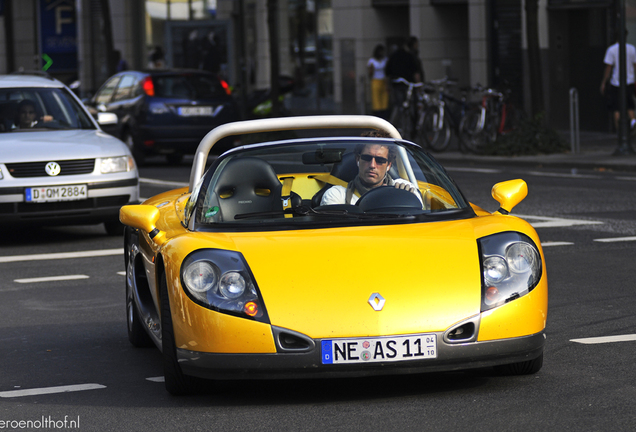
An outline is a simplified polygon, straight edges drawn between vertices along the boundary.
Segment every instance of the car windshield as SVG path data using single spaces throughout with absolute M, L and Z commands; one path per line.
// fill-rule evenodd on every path
M 0 132 L 24 132 L 40 130 L 81 129 L 95 129 L 94 125 L 90 120 L 88 115 L 82 107 L 70 94 L 66 89 L 60 88 L 2 88 L 0 92 Z
M 245 229 L 247 225 L 255 225 L 255 229 L 286 226 L 290 228 L 378 223 L 403 223 L 474 217 L 473 211 L 452 180 L 438 163 L 420 148 L 409 143 L 389 139 L 353 137 L 291 141 L 248 146 L 229 152 L 217 160 L 193 191 L 186 209 L 186 220 L 194 216 L 194 223 L 202 230 L 234 227 Z
M 155 89 L 155 96 L 163 98 L 203 99 L 221 96 L 226 94 L 219 80 L 212 75 L 185 74 L 179 75 L 160 75 L 152 77 Z

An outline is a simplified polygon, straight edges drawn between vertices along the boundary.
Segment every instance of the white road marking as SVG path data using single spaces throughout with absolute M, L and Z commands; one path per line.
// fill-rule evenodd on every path
M 29 389 L 6 391 L 0 393 L 0 397 L 7 398 L 42 395 L 81 391 L 107 388 L 106 386 L 98 384 L 81 384 L 79 385 L 74 385 L 50 387 Z
M 126 272 L 124 271 L 119 271 L 121 272 L 117 272 L 117 274 L 122 276 L 126 276 Z
M 475 168 L 453 167 L 445 167 L 447 171 L 469 172 L 482 173 L 499 173 L 502 171 L 497 169 Z
M 86 275 L 66 275 L 64 276 L 57 276 L 45 277 L 33 278 L 17 279 L 13 282 L 20 283 L 35 283 L 42 282 L 61 281 L 87 279 L 90 277 Z
M 165 382 L 165 377 L 163 376 L 160 376 L 156 377 L 150 377 L 145 379 L 152 382 L 158 382 L 156 383 Z
M 636 177 L 631 177 L 617 176 L 619 177 L 615 177 L 615 179 L 619 180 L 636 181 Z
M 26 261 L 30 261 L 51 260 L 60 259 L 79 258 L 94 257 L 116 255 L 120 255 L 124 253 L 124 248 L 119 249 L 111 249 L 87 251 L 61 253 L 41 254 L 10 256 L 0 256 L 0 263 L 4 263 Z
M 592 179 L 603 178 L 599 175 L 587 175 L 572 173 L 558 173 L 542 172 L 530 171 L 526 174 L 544 177 L 570 178 L 583 178 Z
M 617 242 L 636 241 L 636 236 L 632 236 L 628 237 L 624 237 L 608 238 L 595 239 L 592 241 L 599 242 L 608 243 Z
M 185 182 L 179 182 L 165 181 L 153 179 L 145 178 L 141 178 L 139 179 L 140 183 L 144 183 L 164 186 L 179 187 L 177 188 L 185 187 L 189 186 L 189 183 Z
M 610 336 L 600 337 L 585 338 L 577 339 L 573 339 L 569 341 L 582 344 L 599 344 L 606 343 L 623 342 L 636 341 L 636 334 L 629 334 L 625 335 Z
M 541 245 L 543 247 L 562 246 L 574 245 L 574 243 L 570 242 L 558 242 L 554 241 L 556 242 L 542 242 Z
M 584 225 L 603 224 L 603 222 L 599 221 L 582 220 L 561 218 L 538 216 L 526 215 L 515 214 L 515 216 L 519 217 L 526 220 L 535 228 L 562 227 L 568 227 L 578 225 Z M 538 222 L 534 222 L 533 220 L 538 220 Z

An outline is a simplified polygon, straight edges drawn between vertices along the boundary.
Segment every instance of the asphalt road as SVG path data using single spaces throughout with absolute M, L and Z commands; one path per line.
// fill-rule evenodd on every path
M 634 325 L 636 268 L 633 255 L 636 246 L 636 175 L 607 172 L 578 172 L 478 165 L 446 166 L 468 199 L 491 212 L 499 206 L 489 195 L 493 183 L 521 177 L 529 183 L 529 196 L 512 211 L 531 221 L 539 233 L 545 252 L 550 291 L 550 300 L 544 368 L 535 376 L 497 377 L 489 370 L 407 376 L 336 380 L 243 381 L 223 383 L 201 395 L 175 398 L 163 388 L 161 361 L 158 349 L 134 349 L 127 340 L 124 308 L 124 268 L 121 239 L 108 237 L 100 226 L 54 228 L 14 231 L 4 226 L 0 246 L 0 430 L 163 431 L 245 430 L 268 431 L 343 430 L 351 431 L 422 430 L 447 431 L 467 430 L 526 431 L 548 430 L 579 431 L 633 431 L 636 372 L 631 363 L 636 343 L 636 329 Z M 143 197 L 187 183 L 190 166 L 173 167 L 158 164 L 141 169 Z M 73 252 L 85 252 L 74 256 L 58 255 Z

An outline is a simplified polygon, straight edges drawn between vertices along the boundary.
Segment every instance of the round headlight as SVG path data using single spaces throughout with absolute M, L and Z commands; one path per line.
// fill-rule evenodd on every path
M 184 283 L 189 290 L 195 294 L 199 294 L 207 292 L 215 286 L 218 279 L 218 270 L 212 263 L 205 261 L 195 261 L 187 267 L 183 274 Z
M 512 272 L 519 273 L 525 273 L 529 271 L 535 272 L 538 264 L 538 255 L 536 249 L 529 244 L 524 242 L 518 242 L 509 246 L 506 251 L 506 257 Z
M 484 260 L 484 277 L 488 283 L 496 284 L 502 282 L 508 275 L 508 267 L 505 261 L 502 257 L 497 256 L 493 256 L 488 258 Z
M 236 272 L 228 272 L 223 275 L 220 280 L 219 285 L 219 290 L 221 294 L 225 297 L 229 299 L 235 299 L 241 296 L 245 291 L 246 285 L 246 281 L 240 273 Z

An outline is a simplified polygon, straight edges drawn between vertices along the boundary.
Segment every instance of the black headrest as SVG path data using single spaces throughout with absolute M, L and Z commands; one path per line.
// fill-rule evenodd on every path
M 234 220 L 234 215 L 251 213 L 282 211 L 281 194 L 282 185 L 271 165 L 259 158 L 235 158 L 227 163 L 217 181 L 213 191 L 217 195 L 222 219 L 226 221 Z
M 354 179 L 358 172 L 358 167 L 356 161 L 355 153 L 351 152 L 344 155 L 342 158 L 341 162 L 334 164 L 331 171 L 331 175 L 340 179 L 346 182 L 348 182 Z

